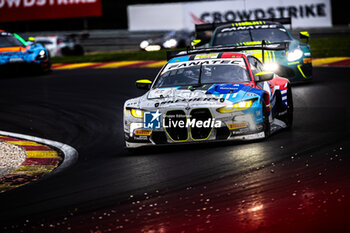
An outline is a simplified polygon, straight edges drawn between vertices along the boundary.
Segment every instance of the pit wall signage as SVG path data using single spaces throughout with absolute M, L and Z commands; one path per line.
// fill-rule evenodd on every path
M 0 22 L 23 21 L 29 20 L 50 19 L 68 18 L 89 17 L 97 17 L 102 15 L 101 4 L 101 0 L 0 0 Z
M 214 1 L 190 2 L 163 4 L 148 4 L 132 5 L 128 6 L 128 16 L 129 30 L 133 31 L 146 30 L 194 30 L 194 24 L 218 22 L 254 20 L 269 18 L 292 17 L 292 27 L 305 27 L 309 28 L 314 27 L 332 27 L 331 5 L 330 0 L 292 0 L 271 0 L 267 1 L 255 0 L 233 0 L 231 1 Z

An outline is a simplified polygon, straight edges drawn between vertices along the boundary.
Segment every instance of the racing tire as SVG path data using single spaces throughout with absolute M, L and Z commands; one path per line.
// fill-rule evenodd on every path
M 287 113 L 285 121 L 286 124 L 288 129 L 290 129 L 292 127 L 293 123 L 293 114 L 294 110 L 293 101 L 292 91 L 289 85 L 288 84 L 287 91 Z
M 293 110 L 294 112 L 293 100 L 292 91 L 290 85 L 288 85 L 287 90 L 287 106 L 285 106 L 282 102 L 282 96 L 279 94 L 277 97 L 277 114 L 276 118 L 282 121 L 286 124 L 286 128 L 289 129 L 292 127 L 293 123 Z M 278 116 L 279 113 L 285 112 L 286 110 L 286 114 L 282 115 L 283 116 Z
M 264 135 L 265 133 L 264 139 L 267 139 L 270 135 L 270 128 L 269 115 L 269 111 L 268 113 L 267 108 L 265 103 L 264 100 L 262 104 L 263 116 L 263 127 Z

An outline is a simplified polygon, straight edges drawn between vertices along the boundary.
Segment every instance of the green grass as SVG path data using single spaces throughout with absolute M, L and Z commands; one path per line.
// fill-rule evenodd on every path
M 165 49 L 160 51 L 154 51 L 150 52 L 142 51 L 138 51 L 116 52 L 104 52 L 92 54 L 88 54 L 83 56 L 73 56 L 57 57 L 53 57 L 52 59 L 52 63 L 71 63 L 94 62 L 104 62 L 119 61 L 142 60 L 166 60 L 166 53 Z
M 166 53 L 165 49 L 160 51 L 149 52 L 143 51 L 138 51 L 116 52 L 104 52 L 92 54 L 88 54 L 83 56 L 77 56 L 55 57 L 52 58 L 52 63 L 71 63 L 94 62 L 104 62 L 119 61 L 142 60 L 166 60 Z M 350 36 L 335 36 L 337 37 L 317 38 L 313 39 L 311 38 L 309 43 L 311 48 L 312 58 L 335 57 L 350 57 Z
M 337 37 L 318 38 L 312 39 L 311 37 L 309 44 L 310 44 L 311 52 L 313 58 L 334 57 L 350 57 L 350 36 L 335 36 Z

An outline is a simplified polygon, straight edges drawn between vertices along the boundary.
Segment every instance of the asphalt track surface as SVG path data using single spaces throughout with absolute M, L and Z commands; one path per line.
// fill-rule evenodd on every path
M 187 232 L 350 232 L 349 214 L 350 200 L 350 150 L 349 125 L 350 119 L 348 103 L 350 81 L 348 68 L 314 68 L 314 83 L 293 86 L 295 112 L 293 130 L 279 132 L 265 141 L 204 144 L 193 146 L 175 146 L 145 150 L 138 154 L 131 154 L 124 150 L 122 124 L 122 108 L 125 100 L 143 93 L 135 88 L 135 80 L 154 77 L 158 69 L 91 69 L 61 70 L 42 76 L 0 77 L 0 129 L 13 132 L 27 134 L 57 141 L 73 146 L 79 153 L 79 159 L 73 166 L 55 175 L 0 195 L 0 232 Z

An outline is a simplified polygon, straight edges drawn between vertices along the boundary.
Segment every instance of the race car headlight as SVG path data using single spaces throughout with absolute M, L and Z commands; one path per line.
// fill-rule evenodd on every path
M 171 48 L 176 47 L 178 42 L 177 41 L 176 39 L 170 39 L 168 40 L 163 43 L 163 47 L 166 48 Z
M 130 109 L 130 112 L 133 117 L 138 118 L 143 118 L 143 112 L 145 112 L 139 109 Z
M 249 100 L 247 101 L 242 101 L 235 104 L 225 106 L 217 109 L 217 112 L 222 113 L 228 113 L 242 111 L 247 109 L 251 107 L 254 101 L 253 100 Z
M 140 47 L 141 49 L 145 49 L 149 44 L 149 42 L 145 40 L 140 43 Z
M 39 59 L 45 59 L 46 58 L 46 54 L 45 50 L 41 50 L 38 54 L 36 58 Z
M 264 71 L 270 71 L 274 72 L 278 70 L 279 66 L 277 63 L 265 63 L 264 66 Z
M 299 59 L 303 56 L 303 53 L 301 49 L 297 48 L 298 49 L 295 49 L 289 52 L 287 57 L 288 61 L 295 61 Z

